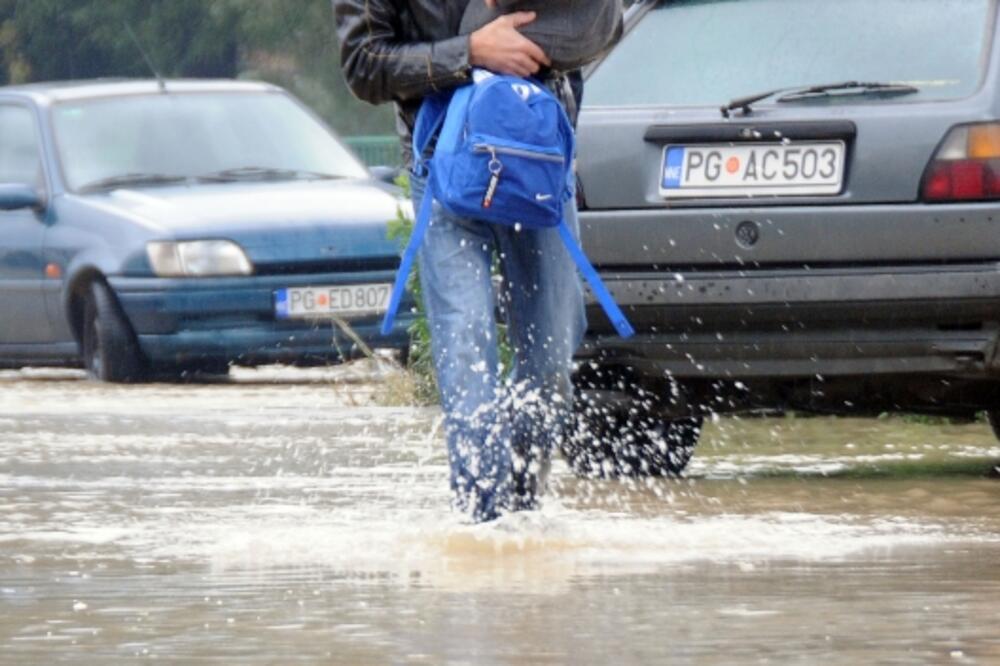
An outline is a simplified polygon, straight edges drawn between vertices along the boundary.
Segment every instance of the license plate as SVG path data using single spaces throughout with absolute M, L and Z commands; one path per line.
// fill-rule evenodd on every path
M 836 195 L 842 190 L 846 148 L 843 141 L 824 142 L 760 143 L 737 145 L 668 145 L 664 150 L 660 194 L 666 198 L 715 197 Z
M 298 319 L 319 318 L 334 316 L 352 316 L 384 313 L 387 309 L 391 288 L 391 284 L 358 284 L 330 286 L 279 289 L 275 295 L 275 311 L 279 319 Z

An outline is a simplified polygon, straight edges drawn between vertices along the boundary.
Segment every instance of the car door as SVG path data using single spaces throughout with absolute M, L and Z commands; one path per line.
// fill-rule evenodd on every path
M 45 305 L 42 285 L 45 275 L 43 248 L 46 229 L 43 212 L 31 209 L 0 211 L 0 346 L 42 344 L 52 341 L 52 330 Z M 33 110 L 28 106 L 14 103 L 0 102 L 0 184 L 14 184 L 29 185 L 42 189 L 44 183 L 37 122 Z

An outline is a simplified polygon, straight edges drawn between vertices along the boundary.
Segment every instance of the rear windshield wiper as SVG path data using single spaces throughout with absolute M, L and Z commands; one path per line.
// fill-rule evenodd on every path
M 187 177 L 183 176 L 151 173 L 128 173 L 104 178 L 85 184 L 77 189 L 81 192 L 91 192 L 114 189 L 127 186 L 160 185 L 174 184 L 187 181 Z
M 723 117 L 730 118 L 732 110 L 741 109 L 745 115 L 752 111 L 752 105 L 763 100 L 776 96 L 781 95 L 777 100 L 779 103 L 790 102 L 820 97 L 830 96 L 833 92 L 847 91 L 851 94 L 865 94 L 872 93 L 896 95 L 905 95 L 919 92 L 919 88 L 908 84 L 885 82 L 870 82 L 847 81 L 836 83 L 801 87 L 781 88 L 733 100 L 720 108 Z
M 231 168 L 205 174 L 198 176 L 198 180 L 212 182 L 236 182 L 252 180 L 328 180 L 341 178 L 340 176 L 312 171 L 292 169 L 252 166 Z

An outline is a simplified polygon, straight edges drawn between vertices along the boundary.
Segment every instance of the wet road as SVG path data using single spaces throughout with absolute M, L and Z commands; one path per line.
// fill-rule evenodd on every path
M 478 527 L 463 525 L 446 511 L 446 470 L 436 410 L 376 406 L 385 390 L 363 363 L 326 372 L 240 372 L 236 381 L 219 385 L 104 388 L 66 372 L 0 372 L 0 664 L 167 662 L 235 664 L 536 664 L 957 663 L 1000 664 L 1000 480 L 987 476 L 1000 459 L 1000 447 L 986 425 L 926 426 L 896 420 L 724 419 L 710 425 L 687 480 L 638 484 L 578 481 L 559 463 L 552 497 L 542 512 Z

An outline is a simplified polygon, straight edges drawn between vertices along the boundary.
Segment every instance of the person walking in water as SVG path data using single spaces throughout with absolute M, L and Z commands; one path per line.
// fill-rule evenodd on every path
M 571 380 L 572 357 L 586 328 L 582 287 L 577 271 L 556 230 L 508 228 L 454 216 L 435 204 L 430 226 L 418 256 L 425 309 L 430 325 L 433 359 L 443 408 L 455 507 L 476 522 L 490 521 L 508 512 L 536 509 L 543 492 L 552 454 L 571 426 L 573 395 Z M 473 68 L 541 80 L 570 111 L 578 106 L 568 77 L 553 73 L 545 51 L 518 31 L 536 20 L 535 12 L 509 12 L 467 35 L 458 34 L 463 16 L 471 0 L 334 0 L 343 71 L 352 92 L 371 104 L 393 102 L 407 166 L 412 167 L 410 184 L 416 208 L 426 188 L 426 172 L 420 170 L 421 155 L 412 155 L 410 136 L 423 97 L 471 82 Z M 496 317 L 498 295 L 506 314 L 508 339 L 513 351 L 513 368 L 501 367 Z M 574 235 L 579 235 L 575 203 L 569 203 L 566 216 Z M 496 257 L 502 278 L 497 295 L 491 271 Z

